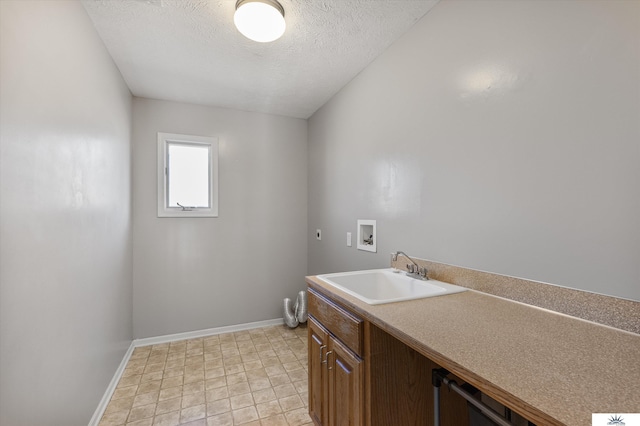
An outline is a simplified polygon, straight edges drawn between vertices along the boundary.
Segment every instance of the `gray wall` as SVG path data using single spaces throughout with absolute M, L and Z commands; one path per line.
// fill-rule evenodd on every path
M 293 297 L 305 287 L 304 278 L 307 268 L 307 120 L 171 102 L 134 98 L 133 168 L 134 254 L 134 337 L 139 338 L 280 318 L 283 297 Z M 219 137 L 219 218 L 157 218 L 156 197 L 156 139 L 157 131 Z
M 80 3 L 67 1 L 0 1 L 1 179 L 0 201 L 0 425 L 87 425 L 132 339 L 132 290 L 130 173 L 131 95 Z
M 324 231 L 322 241 L 309 238 L 309 274 L 389 266 L 389 252 L 400 249 L 418 257 L 632 299 L 640 300 L 640 11 L 640 1 L 447 1 L 441 2 L 309 120 L 309 236 L 319 227 Z M 373 254 L 346 247 L 346 231 L 356 232 L 356 219 L 378 219 L 378 254 Z

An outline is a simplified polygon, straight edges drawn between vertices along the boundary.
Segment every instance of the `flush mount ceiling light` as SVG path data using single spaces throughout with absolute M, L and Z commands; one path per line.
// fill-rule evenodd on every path
M 278 1 L 274 0 L 238 0 L 236 4 L 236 11 L 234 17 L 234 22 L 237 28 L 245 37 L 258 42 L 271 42 L 281 37 L 287 27 L 284 18 L 284 9 Z

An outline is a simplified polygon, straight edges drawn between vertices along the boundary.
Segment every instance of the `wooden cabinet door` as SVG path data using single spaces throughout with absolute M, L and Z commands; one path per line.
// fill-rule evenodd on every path
M 308 317 L 308 368 L 309 376 L 308 380 L 309 394 L 309 414 L 316 425 L 323 426 L 329 426 L 328 421 L 328 412 L 329 408 L 328 399 L 328 381 L 326 363 L 326 354 L 328 350 L 329 332 L 312 317 Z
M 361 359 L 356 356 L 337 340 L 330 336 L 329 341 L 328 367 L 327 365 L 329 380 L 329 426 L 360 426 L 364 424 L 364 399 L 363 364 Z

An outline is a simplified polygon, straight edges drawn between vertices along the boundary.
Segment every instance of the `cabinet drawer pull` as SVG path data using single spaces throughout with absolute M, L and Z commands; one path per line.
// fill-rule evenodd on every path
M 332 351 L 328 351 L 326 354 L 325 361 L 322 362 L 327 364 L 327 369 L 330 370 L 332 369 L 331 364 L 329 361 L 329 355 L 330 355 L 334 352 Z
M 323 350 L 328 346 L 326 345 L 321 345 L 319 349 L 320 355 L 320 359 L 321 363 L 324 363 L 323 358 Z

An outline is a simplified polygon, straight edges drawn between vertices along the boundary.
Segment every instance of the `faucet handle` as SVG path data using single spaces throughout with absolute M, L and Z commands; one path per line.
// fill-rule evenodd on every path
M 407 264 L 406 267 L 408 272 L 410 273 L 414 273 L 416 272 L 415 265 L 411 264 Z
M 418 271 L 419 275 L 425 279 L 428 280 L 428 269 L 425 267 L 420 267 Z

